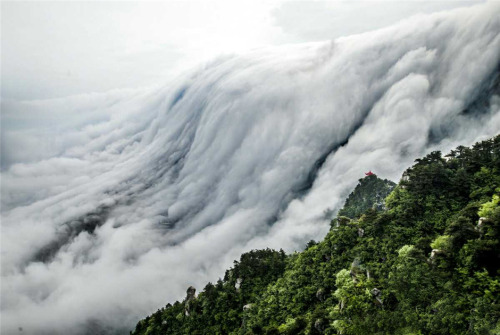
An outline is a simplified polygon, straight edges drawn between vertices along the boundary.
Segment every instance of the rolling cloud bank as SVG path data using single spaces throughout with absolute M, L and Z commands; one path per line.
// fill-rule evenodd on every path
M 328 231 L 330 218 L 365 171 L 374 170 L 379 176 L 397 181 L 406 167 L 417 157 L 436 149 L 445 151 L 460 144 L 466 145 L 500 133 L 500 4 L 488 3 L 470 8 L 412 18 L 390 28 L 330 41 L 254 51 L 245 55 L 223 57 L 161 87 L 138 90 L 124 90 L 52 100 L 4 103 L 2 114 L 2 183 L 1 334 L 31 334 L 128 333 L 139 319 L 171 301 L 182 298 L 189 284 L 202 289 L 206 282 L 216 280 L 240 253 L 256 248 L 273 247 L 289 251 L 301 249 L 309 239 L 319 239 Z

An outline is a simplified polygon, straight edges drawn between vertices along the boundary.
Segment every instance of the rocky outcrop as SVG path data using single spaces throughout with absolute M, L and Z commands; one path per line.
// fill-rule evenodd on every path
M 358 230 L 358 235 L 359 237 L 363 237 L 364 235 L 364 231 L 365 233 L 364 229 L 359 227 Z
M 480 217 L 476 226 L 475 229 L 477 231 L 482 235 L 483 233 L 484 225 L 487 218 L 483 217 Z
M 192 302 L 195 298 L 196 290 L 193 286 L 191 286 L 187 289 L 186 293 L 185 306 L 185 315 L 188 316 L 190 315 L 191 311 Z
M 325 324 L 323 320 L 321 319 L 317 319 L 314 324 L 314 327 L 317 331 L 321 333 L 323 332 L 325 328 Z
M 319 288 L 321 289 L 318 289 L 316 293 L 316 297 L 319 301 L 323 301 L 325 298 L 325 294 L 326 296 L 325 290 L 323 288 Z
M 373 288 L 370 292 L 371 294 L 375 299 L 382 308 L 383 306 L 383 302 L 381 298 L 382 291 L 377 288 Z
M 236 279 L 235 288 L 237 292 L 240 292 L 241 284 L 243 280 L 242 278 L 238 278 Z
M 344 216 L 338 216 L 336 220 L 336 226 L 338 227 L 344 225 L 348 225 L 351 221 L 352 220 L 348 217 Z

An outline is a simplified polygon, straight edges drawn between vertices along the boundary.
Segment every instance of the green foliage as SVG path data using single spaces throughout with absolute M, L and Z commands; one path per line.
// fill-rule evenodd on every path
M 358 218 L 370 208 L 381 210 L 385 209 L 385 205 L 384 200 L 391 191 L 395 187 L 395 183 L 386 179 L 382 180 L 373 174 L 359 180 L 359 183 L 346 200 L 344 207 L 339 211 L 338 215 L 348 217 L 352 219 Z
M 215 286 L 209 283 L 196 299 L 168 305 L 137 324 L 134 334 L 345 334 L 415 334 L 500 334 L 500 177 L 500 135 L 493 139 L 476 144 L 471 148 L 459 147 L 443 158 L 440 152 L 432 152 L 406 171 L 400 182 L 385 199 L 385 210 L 380 196 L 394 186 L 373 176 L 364 178 L 349 197 L 344 208 L 332 222 L 330 231 L 321 242 L 310 241 L 304 251 L 286 256 L 282 251 L 264 250 L 244 254 Z
M 255 302 L 260 298 L 260 294 L 268 285 L 276 280 L 284 273 L 286 264 L 286 256 L 284 251 L 264 250 L 254 250 L 242 255 L 239 261 L 235 261 L 233 267 L 225 273 L 224 280 L 219 280 L 216 284 L 208 283 L 200 294 L 196 298 L 166 306 L 137 324 L 134 334 L 228 334 L 240 327 L 245 316 L 244 306 Z
M 430 245 L 433 249 L 443 250 L 448 251 L 451 247 L 451 237 L 448 235 L 440 235 L 442 236 L 438 236 Z
M 492 201 L 484 203 L 478 213 L 480 217 L 491 217 L 494 212 L 500 201 L 500 196 L 496 194 L 493 197 Z

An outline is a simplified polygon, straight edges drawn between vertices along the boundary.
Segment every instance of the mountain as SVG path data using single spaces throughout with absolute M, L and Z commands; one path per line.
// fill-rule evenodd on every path
M 352 219 L 357 218 L 363 214 L 367 210 L 371 208 L 375 208 L 380 210 L 385 209 L 385 199 L 393 189 L 396 184 L 390 180 L 377 178 L 377 176 L 370 171 L 365 178 L 359 180 L 359 183 L 353 191 L 348 197 L 343 207 L 338 214 L 340 216 L 345 216 Z
M 433 14 L 412 17 L 386 28 L 328 41 L 264 48 L 219 57 L 154 87 L 120 90 L 55 99 L 2 103 L 1 122 L 1 333 L 46 335 L 123 334 L 133 328 L 137 321 L 170 301 L 181 300 L 187 287 L 201 288 L 208 282 L 214 282 L 246 251 L 269 248 L 292 253 L 303 249 L 307 242 L 322 240 L 330 230 L 331 213 L 337 213 L 363 173 L 372 168 L 380 177 L 395 181 L 414 160 L 436 150 L 446 152 L 460 144 L 469 145 L 500 133 L 500 3 L 493 1 Z M 432 232 L 432 224 L 409 213 L 395 228 L 406 222 Z M 268 323 L 252 318 L 246 323 L 280 327 L 285 321 L 277 314 Z M 390 239 L 406 241 L 408 231 L 404 229 Z M 442 212 L 439 224 L 444 227 L 452 212 Z M 285 317 L 296 317 L 284 303 L 282 312 Z M 239 324 L 240 309 L 227 317 Z M 264 287 L 276 277 L 260 277 Z M 431 205 L 442 206 L 440 197 L 428 201 Z M 359 219 L 353 214 L 353 222 L 367 222 L 370 216 Z M 455 196 L 462 207 L 464 194 L 458 192 Z M 309 295 L 294 297 L 298 305 Z M 343 255 L 353 261 L 351 250 Z M 333 279 L 339 269 L 328 273 Z M 293 279 L 310 278 L 295 274 Z M 309 284 L 314 293 L 320 288 Z M 221 311 L 208 304 L 214 313 Z M 408 194 L 397 191 L 398 198 Z M 243 278 L 242 287 L 250 283 Z
M 500 136 L 477 143 L 470 148 L 459 146 L 444 157 L 437 150 L 416 161 L 414 165 L 405 171 L 400 182 L 386 198 L 386 209 L 378 210 L 365 204 L 379 202 L 377 188 L 387 191 L 393 184 L 371 175 L 361 180 L 340 212 L 351 213 L 353 209 L 368 207 L 363 214 L 352 219 L 341 216 L 333 220 L 330 231 L 321 242 L 309 244 L 306 250 L 285 256 L 284 251 L 255 250 L 245 254 L 215 285 L 209 283 L 197 297 L 191 287 L 185 300 L 161 309 L 138 323 L 133 334 L 351 334 L 500 334 L 500 140 Z

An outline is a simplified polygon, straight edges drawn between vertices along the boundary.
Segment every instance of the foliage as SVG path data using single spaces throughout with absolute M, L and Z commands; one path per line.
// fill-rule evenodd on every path
M 391 191 L 395 187 L 395 183 L 386 179 L 383 180 L 379 178 L 374 174 L 373 174 L 359 180 L 359 183 L 353 191 L 347 198 L 343 208 L 339 211 L 338 215 L 348 217 L 352 219 L 358 218 L 370 208 L 381 210 L 385 209 L 384 200 Z
M 402 180 L 385 199 L 385 208 L 372 208 L 380 191 L 365 185 L 391 185 L 373 176 L 362 179 L 331 226 L 331 230 L 320 243 L 310 242 L 305 250 L 288 255 L 267 249 L 244 254 L 216 285 L 208 284 L 196 299 L 168 305 L 137 324 L 134 334 L 357 334 L 500 334 L 500 135 L 490 140 L 475 144 L 472 148 L 459 147 L 443 158 L 440 152 L 432 152 L 404 172 Z
M 433 249 L 442 250 L 449 250 L 451 247 L 451 239 L 449 235 L 440 235 L 442 236 L 438 236 L 430 245 Z

